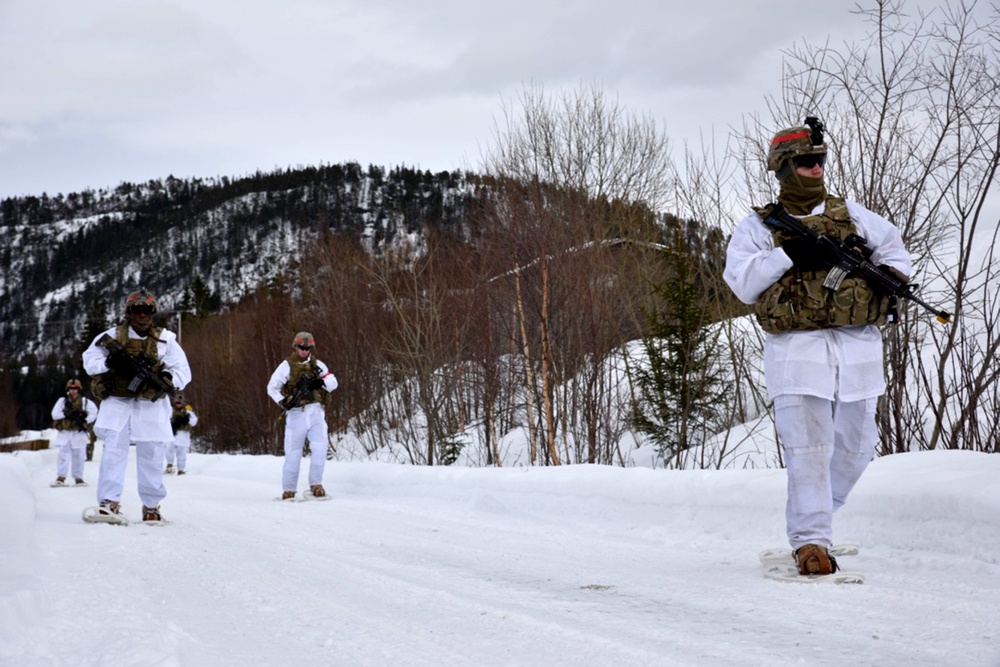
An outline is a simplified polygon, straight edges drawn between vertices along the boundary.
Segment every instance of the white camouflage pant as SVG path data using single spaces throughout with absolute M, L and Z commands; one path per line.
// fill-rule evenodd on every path
M 872 459 L 878 437 L 875 416 L 877 399 L 873 398 L 854 402 L 833 401 L 806 395 L 784 395 L 775 398 L 775 426 L 784 451 L 788 482 L 787 487 L 786 524 L 788 538 L 793 550 L 805 544 L 816 544 L 829 547 L 833 542 L 833 513 L 845 503 L 848 495 Z
M 86 432 L 76 431 L 61 431 L 57 434 L 56 445 L 58 449 L 57 460 L 57 477 L 67 477 L 71 469 L 74 480 L 83 477 L 84 463 L 89 436 Z
M 178 471 L 186 471 L 187 455 L 190 449 L 191 443 L 191 436 L 189 431 L 179 431 L 175 436 L 174 440 L 167 444 L 166 449 L 166 463 L 172 466 L 176 460 Z
M 322 404 L 312 403 L 303 407 L 290 410 L 285 413 L 286 423 L 284 437 L 284 461 L 282 479 L 283 491 L 296 491 L 305 441 L 308 437 L 310 445 L 310 463 L 308 477 L 309 485 L 322 484 L 329 441 L 328 429 Z
M 97 498 L 99 503 L 104 500 L 120 501 L 124 490 L 124 482 L 130 447 L 130 430 L 127 424 L 123 430 L 95 429 L 96 435 L 104 441 L 101 457 L 97 490 Z M 163 483 L 165 442 L 137 441 L 135 445 L 137 457 L 137 480 L 138 494 L 144 506 L 151 508 L 157 507 L 167 494 Z
M 179 444 L 175 441 L 170 443 L 166 446 L 166 463 L 172 466 L 176 460 L 177 470 L 182 471 L 186 470 L 187 455 L 189 451 L 190 447 Z

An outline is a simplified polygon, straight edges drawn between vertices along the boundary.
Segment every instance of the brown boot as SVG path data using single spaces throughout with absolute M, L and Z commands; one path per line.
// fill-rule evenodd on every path
M 322 497 L 327 496 L 324 487 L 320 484 L 310 485 L 310 490 L 311 494 L 315 497 Z
M 284 491 L 282 495 L 282 500 L 285 500 L 294 499 L 296 492 L 294 491 Z
M 162 521 L 162 517 L 159 510 L 159 506 L 152 508 L 147 507 L 143 505 L 142 512 L 143 522 Z
M 100 504 L 100 508 L 99 510 L 100 514 L 111 515 L 120 515 L 120 502 L 109 500 L 102 500 Z
M 837 571 L 838 567 L 835 558 L 829 555 L 827 548 L 816 544 L 807 544 L 794 551 L 795 559 L 800 575 L 827 575 Z

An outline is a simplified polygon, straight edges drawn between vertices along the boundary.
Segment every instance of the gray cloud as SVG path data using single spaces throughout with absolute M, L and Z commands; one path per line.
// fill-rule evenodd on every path
M 103 0 L 98 4 L 67 0 L 0 0 L 0 196 L 64 192 L 160 177 L 234 175 L 280 167 L 349 160 L 386 165 L 404 163 L 434 170 L 476 166 L 503 98 L 513 98 L 527 81 L 539 83 L 552 91 L 597 82 L 637 112 L 664 119 L 678 141 L 718 124 L 737 124 L 741 115 L 757 111 L 780 84 L 781 50 L 802 39 L 848 41 L 862 36 L 865 26 L 845 3 L 809 3 L 798 0 L 688 2 L 679 0 L 634 0 L 563 2 L 545 0 L 474 3 L 463 0 L 286 0 L 280 4 L 267 0 Z

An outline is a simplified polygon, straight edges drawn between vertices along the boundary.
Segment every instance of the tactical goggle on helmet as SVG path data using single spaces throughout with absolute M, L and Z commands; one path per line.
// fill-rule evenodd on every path
M 781 130 L 775 134 L 771 142 L 768 157 L 767 170 L 777 172 L 780 181 L 782 171 L 790 171 L 791 160 L 797 157 L 805 155 L 815 155 L 825 157 L 827 150 L 824 140 L 824 125 L 815 117 L 806 117 L 804 126 L 798 126 Z
M 155 296 L 142 288 L 129 294 L 125 303 L 125 311 L 126 315 L 130 314 L 135 308 L 143 309 L 148 307 L 150 314 L 157 312 L 157 304 Z
M 304 349 L 312 349 L 315 345 L 314 339 L 311 333 L 302 331 L 296 334 L 293 343 L 293 347 Z
M 82 390 L 82 385 L 79 379 L 70 379 L 66 385 L 66 390 L 72 389 Z

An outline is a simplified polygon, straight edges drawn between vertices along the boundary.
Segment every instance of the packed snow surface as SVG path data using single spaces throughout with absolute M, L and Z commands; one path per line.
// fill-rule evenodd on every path
M 126 527 L 81 522 L 81 509 L 95 503 L 97 461 L 86 465 L 87 488 L 49 488 L 56 471 L 54 450 L 0 455 L 0 664 L 13 666 L 288 665 L 617 665 L 810 665 L 1000 665 L 1000 456 L 954 451 L 896 455 L 875 460 L 836 520 L 837 540 L 860 542 L 860 555 L 842 558 L 844 567 L 868 575 L 863 586 L 780 583 L 763 577 L 757 551 L 783 545 L 784 471 L 778 470 L 675 471 L 578 465 L 546 468 L 431 468 L 372 462 L 328 463 L 325 480 L 330 502 L 279 503 L 280 457 L 190 454 L 188 476 L 165 478 L 169 494 L 162 507 L 168 526 L 141 525 L 132 456 L 122 508 L 133 523 Z

